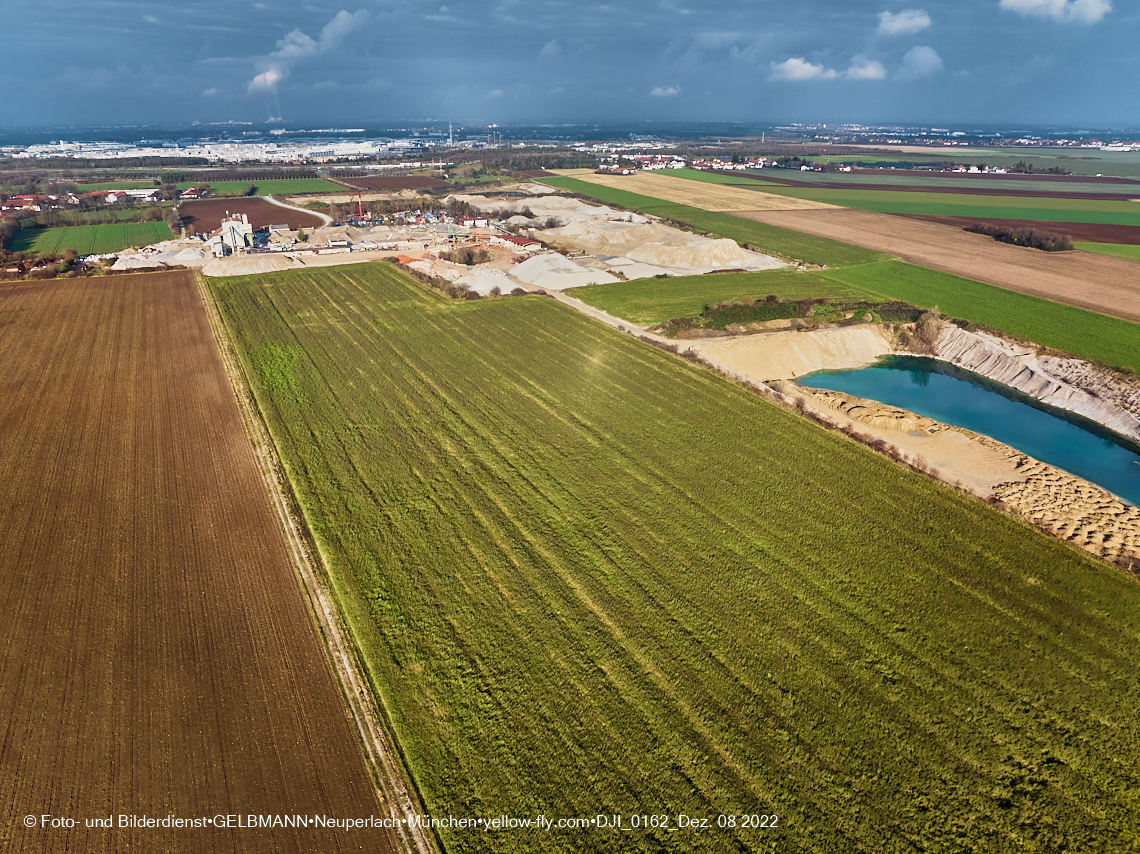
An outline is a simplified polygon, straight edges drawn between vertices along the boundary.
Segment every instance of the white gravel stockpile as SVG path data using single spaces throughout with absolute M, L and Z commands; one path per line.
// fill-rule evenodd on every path
M 497 270 L 484 270 L 461 277 L 455 283 L 464 286 L 470 291 L 478 293 L 482 296 L 489 296 L 494 288 L 498 287 L 500 294 L 507 295 L 517 286 L 505 274 Z
M 239 255 L 226 258 L 219 258 L 209 262 L 202 268 L 203 274 L 209 276 L 231 276 L 275 272 L 293 268 L 294 264 L 287 258 L 281 255 Z
M 549 290 L 560 290 L 589 285 L 617 282 L 617 278 L 603 271 L 587 269 L 560 255 L 546 254 L 528 259 L 512 269 L 511 274 L 516 278 L 533 286 Z

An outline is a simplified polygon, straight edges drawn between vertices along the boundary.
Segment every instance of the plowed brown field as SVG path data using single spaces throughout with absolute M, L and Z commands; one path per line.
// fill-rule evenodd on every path
M 915 214 L 893 214 L 893 216 L 900 216 L 964 228 L 977 223 L 987 223 L 1006 228 L 1014 228 L 1027 227 L 1058 234 L 1069 235 L 1073 240 L 1106 243 L 1140 245 L 1140 226 L 1094 223 L 1056 222 L 994 218 L 963 217 Z
M 1126 259 L 1075 251 L 1053 253 L 999 243 L 983 235 L 973 234 L 956 227 L 885 214 L 846 209 L 810 211 L 737 211 L 733 215 L 896 255 L 904 261 L 1140 323 L 1140 264 Z
M 0 597 L 0 850 L 7 852 L 185 852 L 393 850 L 387 831 L 311 829 L 106 829 L 85 827 L 85 820 L 132 815 L 190 819 L 280 814 L 356 818 L 384 815 L 289 559 L 192 274 L 177 272 L 0 286 Z M 27 828 L 24 818 L 46 815 L 75 820 L 74 829 Z
M 247 214 L 251 223 L 255 229 L 274 224 L 287 224 L 292 228 L 317 228 L 324 222 L 318 216 L 282 207 L 257 197 L 241 197 L 239 198 L 211 199 L 183 202 L 179 209 L 181 215 L 191 232 L 210 232 L 219 227 L 222 218 L 227 212 Z

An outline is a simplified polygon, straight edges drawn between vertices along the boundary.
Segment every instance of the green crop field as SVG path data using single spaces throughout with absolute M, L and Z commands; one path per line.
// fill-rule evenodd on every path
M 1057 222 L 1076 222 L 1127 225 L 1140 225 L 1140 203 L 1130 201 L 1098 200 L 1062 198 L 1037 198 L 913 192 L 904 191 L 785 187 L 766 187 L 763 192 L 816 201 L 862 210 L 886 213 L 901 213 L 969 217 L 990 217 Z
M 111 182 L 91 184 L 77 184 L 76 192 L 83 193 L 100 191 L 135 189 L 159 189 L 160 185 L 155 184 L 153 180 L 145 181 L 130 181 Z
M 48 254 L 57 254 L 69 248 L 75 250 L 81 255 L 116 252 L 128 247 L 147 245 L 175 237 L 166 222 L 129 223 L 121 223 L 20 230 L 12 242 L 12 249 L 16 251 L 31 251 Z
M 255 196 L 329 193 L 338 192 L 348 193 L 352 191 L 340 185 L 318 178 L 298 178 L 296 179 L 273 179 L 261 181 L 228 181 L 210 182 L 206 179 L 197 183 L 181 183 L 177 185 L 179 191 L 209 183 L 212 193 L 217 196 L 244 196 L 252 185 L 257 187 Z
M 1074 246 L 1078 249 L 1099 254 L 1110 255 L 1140 261 L 1140 245 L 1095 243 L 1091 242 L 1074 242 Z
M 624 830 L 438 831 L 446 852 L 1125 851 L 1140 843 L 1140 707 L 1135 663 L 1140 653 L 1140 585 L 1133 579 L 770 404 L 726 381 L 538 296 L 451 302 L 382 265 L 358 265 L 209 281 L 331 577 L 332 589 L 429 814 L 456 817 L 622 815 Z M 776 830 L 716 827 L 724 814 L 779 815 Z M 634 816 L 667 815 L 668 829 L 630 829 Z M 678 813 L 711 820 L 707 830 L 677 826 Z
M 1061 198 L 1074 193 L 1104 193 L 1118 195 L 1123 200 L 1140 197 L 1140 184 L 1114 184 L 1048 180 L 1045 176 L 1033 181 L 1020 177 L 970 177 L 948 172 L 907 172 L 899 173 L 886 169 L 863 172 L 841 173 L 805 172 L 777 169 L 760 170 L 748 170 L 743 174 L 779 178 L 810 184 L 821 190 L 837 184 L 891 185 L 913 187 L 973 189 L 983 188 L 991 189 L 1033 191 Z M 755 181 L 749 178 L 743 179 L 722 175 L 729 182 L 746 188 Z M 670 170 L 666 174 L 689 178 L 694 170 Z M 951 201 L 965 193 L 950 196 Z
M 661 279 L 651 278 L 571 289 L 568 294 L 608 313 L 636 324 L 653 324 L 676 318 L 697 316 L 712 304 L 747 296 L 758 300 L 772 294 L 783 300 L 798 300 L 806 297 L 859 300 L 875 299 L 872 292 L 814 274 L 785 270 L 759 272 L 727 273 Z
M 601 202 L 684 223 L 699 232 L 732 239 L 742 244 L 748 243 L 755 251 L 769 253 L 778 257 L 834 267 L 866 263 L 884 259 L 888 256 L 851 245 L 741 218 L 722 213 L 718 213 L 566 177 L 537 179 L 542 183 L 561 188 Z
M 742 173 L 728 174 L 721 172 L 711 172 L 694 169 L 685 168 L 661 170 L 658 174 L 668 177 L 682 177 L 701 182 L 719 184 L 726 184 L 748 188 L 754 187 L 761 188 L 768 186 L 770 182 L 740 176 L 758 174 L 756 170 L 746 170 Z
M 1080 357 L 1114 367 L 1135 371 L 1140 367 L 1140 325 L 1036 297 L 1018 293 L 949 274 L 897 261 L 890 261 L 854 268 L 823 272 L 818 275 L 922 307 L 939 309 L 942 313 L 997 329 Z

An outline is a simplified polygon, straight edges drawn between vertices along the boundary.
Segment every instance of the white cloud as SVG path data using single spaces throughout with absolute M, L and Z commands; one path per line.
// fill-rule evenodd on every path
M 1028 16 L 1048 17 L 1060 21 L 1074 21 L 1087 24 L 1099 22 L 1113 9 L 1111 0 L 1001 0 L 1000 5 L 1002 9 Z
M 486 94 L 486 99 L 497 99 L 503 97 L 503 92 L 501 89 L 497 89 L 491 91 Z
M 345 10 L 341 10 L 324 26 L 318 39 L 314 39 L 298 29 L 293 30 L 277 43 L 277 49 L 270 56 L 282 58 L 292 58 L 317 55 L 327 53 L 338 45 L 346 35 L 365 21 L 369 14 L 365 9 L 352 14 Z
M 910 34 L 918 32 L 931 26 L 931 19 L 925 10 L 908 9 L 897 13 L 886 11 L 878 13 L 879 21 L 878 34 L 890 36 Z
M 288 70 L 275 67 L 267 70 L 255 76 L 248 86 L 248 92 L 251 94 L 262 94 L 276 91 L 277 84 L 288 76 Z
M 209 97 L 217 95 L 219 93 L 219 89 L 216 87 L 212 87 L 202 91 L 201 94 L 203 96 Z
M 653 89 L 650 93 L 650 97 L 672 97 L 680 94 L 681 90 L 679 86 L 662 87 L 658 86 Z
M 353 14 L 341 9 L 323 28 L 318 38 L 314 39 L 299 29 L 294 29 L 277 42 L 277 49 L 256 64 L 260 71 L 247 86 L 249 94 L 263 94 L 276 92 L 277 85 L 289 76 L 292 66 L 306 58 L 327 54 L 335 50 L 347 35 L 366 21 L 370 14 L 364 9 Z
M 901 80 L 914 80 L 931 75 L 943 69 L 944 65 L 939 55 L 933 48 L 926 46 L 916 46 L 906 53 L 896 76 Z
M 557 39 L 553 39 L 544 44 L 539 54 L 540 58 L 553 58 L 558 57 L 561 53 L 561 47 Z
M 834 69 L 827 69 L 823 66 L 808 62 L 802 58 L 794 57 L 779 63 L 771 63 L 772 72 L 769 78 L 774 80 L 803 81 L 818 79 L 834 79 L 839 75 Z
M 856 58 L 848 69 L 844 72 L 844 76 L 849 79 L 858 80 L 880 80 L 886 78 L 886 71 L 883 65 L 877 61 L 870 61 L 860 58 Z

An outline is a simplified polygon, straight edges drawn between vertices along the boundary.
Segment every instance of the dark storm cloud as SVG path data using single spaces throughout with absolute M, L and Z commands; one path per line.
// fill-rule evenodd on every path
M 797 4 L 759 0 L 597 2 L 593 0 L 361 0 L 341 6 L 221 0 L 172 3 L 159 0 L 43 0 L 34 4 L 12 4 L 4 16 L 13 38 L 1 77 L 7 94 L 4 124 L 41 124 L 253 119 L 280 112 L 286 119 L 353 123 L 429 116 L 507 122 L 637 119 L 976 122 L 1134 122 L 1135 80 L 1140 78 L 1140 12 L 1109 0 L 881 0 L 806 0 Z

